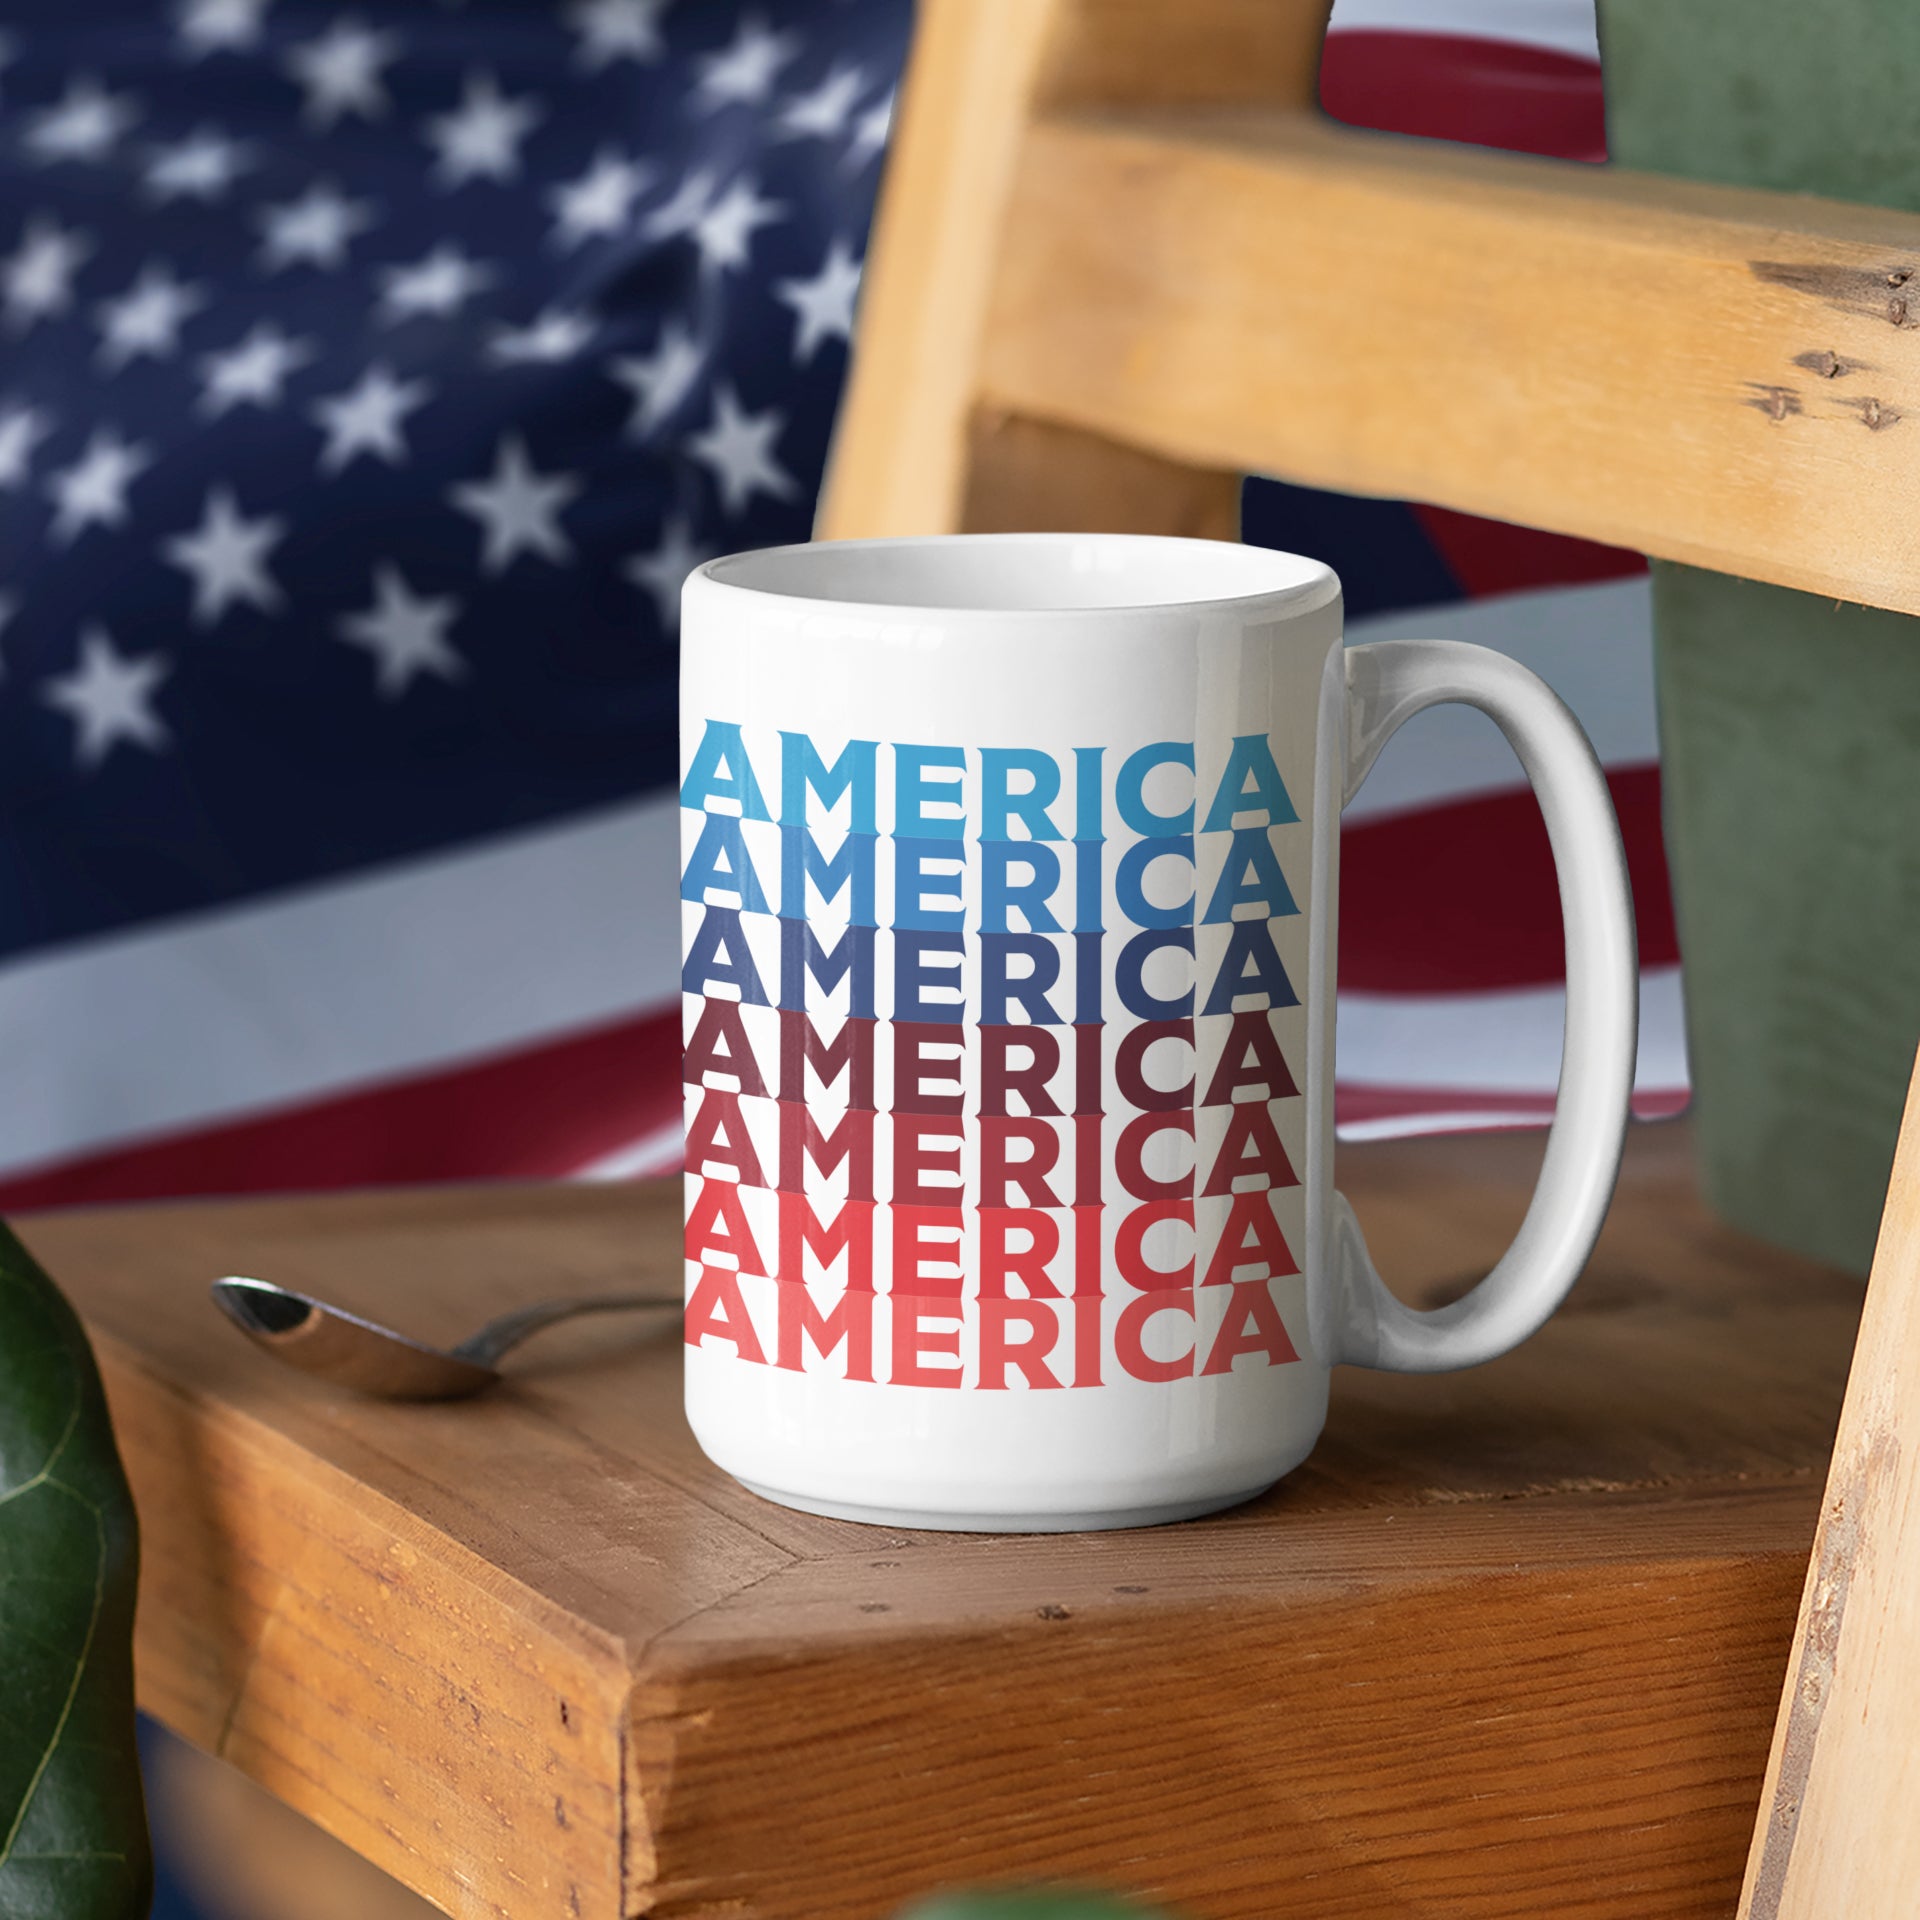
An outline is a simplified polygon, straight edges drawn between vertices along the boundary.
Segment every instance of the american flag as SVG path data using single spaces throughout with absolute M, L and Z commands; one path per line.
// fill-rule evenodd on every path
M 93 0 L 9 8 L 0 97 L 0 861 L 0 1024 L 9 1089 L 0 1117 L 0 1198 L 13 1206 L 105 1196 L 671 1164 L 678 1102 L 673 802 L 676 596 L 687 568 L 711 552 L 805 537 L 847 349 L 867 225 L 910 16 L 891 0 L 812 6 L 609 0 L 330 5 L 304 0 Z
M 491 1175 L 618 1175 L 677 1165 L 679 1091 L 673 714 L 677 588 L 700 557 L 805 536 L 849 347 L 865 238 L 912 16 L 905 0 L 85 0 L 13 0 L 0 50 L 0 824 L 0 1205 Z M 1353 809 L 1345 859 L 1340 1117 L 1349 1133 L 1540 1118 L 1552 1101 L 1560 1019 L 1558 913 L 1537 823 L 1511 757 L 1472 715 L 1426 717 L 1392 748 Z M 1248 491 L 1249 536 L 1322 554 L 1346 579 L 1355 633 L 1456 633 L 1519 653 L 1566 693 L 1612 768 L 1636 867 L 1648 992 L 1642 1090 L 1654 1108 L 1685 1098 L 1678 978 L 1661 861 L 1646 589 L 1636 560 L 1445 515 L 1258 484 Z M 1590 6 L 1542 0 L 1341 0 L 1328 65 L 1328 105 L 1352 118 L 1465 117 L 1421 129 L 1584 152 L 1599 121 Z M 1441 86 L 1410 107 L 1390 82 L 1407 59 Z

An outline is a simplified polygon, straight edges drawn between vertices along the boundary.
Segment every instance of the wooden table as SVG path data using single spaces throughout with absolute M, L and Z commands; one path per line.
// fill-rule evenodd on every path
M 256 1270 L 449 1338 L 512 1301 L 673 1272 L 679 1188 L 491 1188 L 99 1211 L 30 1220 L 25 1236 L 76 1298 L 96 1335 L 146 1534 L 138 1656 L 143 1703 L 456 1915 L 880 1916 L 933 1886 L 1056 1877 L 1133 1889 L 1203 1917 L 1724 1916 L 1734 1902 L 1860 1300 L 1857 1284 L 1715 1226 L 1695 1199 L 1684 1127 L 1637 1130 L 1607 1236 L 1566 1311 L 1520 1354 L 1468 1375 L 1423 1379 L 1341 1374 L 1326 1441 L 1306 1467 L 1264 1500 L 1212 1520 L 1135 1534 L 1004 1538 L 875 1531 L 767 1506 L 708 1467 L 681 1421 L 673 1330 L 591 1322 L 548 1335 L 490 1400 L 436 1409 L 359 1403 L 276 1368 L 215 1318 L 203 1290 L 216 1273 Z M 1539 1141 L 1512 1136 L 1343 1148 L 1342 1180 L 1407 1297 L 1433 1304 L 1489 1264 L 1523 1208 Z

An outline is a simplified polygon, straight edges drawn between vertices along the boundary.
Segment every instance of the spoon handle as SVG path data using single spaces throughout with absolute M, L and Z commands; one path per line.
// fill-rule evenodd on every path
M 495 1366 L 503 1355 L 531 1335 L 561 1320 L 591 1313 L 682 1306 L 682 1294 L 675 1292 L 605 1294 L 552 1300 L 507 1312 L 489 1321 L 450 1351 L 456 1356 L 480 1366 Z

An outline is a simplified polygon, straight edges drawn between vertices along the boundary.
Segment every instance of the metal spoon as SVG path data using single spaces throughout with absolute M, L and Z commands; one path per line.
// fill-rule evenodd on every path
M 255 1343 L 295 1368 L 367 1395 L 397 1400 L 445 1400 L 470 1396 L 500 1379 L 496 1362 L 528 1336 L 559 1321 L 587 1313 L 681 1306 L 681 1294 L 611 1294 L 550 1300 L 514 1310 L 494 1318 L 451 1349 L 437 1349 L 313 1297 L 258 1279 L 234 1275 L 211 1283 L 213 1301 Z

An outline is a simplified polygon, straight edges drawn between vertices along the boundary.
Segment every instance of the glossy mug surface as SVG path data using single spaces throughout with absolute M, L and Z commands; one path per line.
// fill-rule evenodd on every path
M 1633 1067 L 1637 976 L 1620 840 L 1593 752 L 1556 696 L 1503 655 L 1443 641 L 1342 648 L 1340 584 L 1318 561 L 1232 544 L 1123 536 L 1028 535 L 815 544 L 710 561 L 685 586 L 681 715 L 686 1122 L 686 1408 L 711 1459 L 755 1491 L 794 1507 L 899 1526 L 1026 1530 L 1135 1525 L 1199 1514 L 1260 1492 L 1305 1457 L 1320 1431 L 1336 1362 L 1438 1371 L 1503 1353 L 1549 1316 L 1589 1254 L 1617 1174 Z M 1413 711 L 1449 699 L 1481 706 L 1508 732 L 1539 793 L 1561 870 L 1570 1007 L 1560 1103 L 1532 1210 L 1501 1265 L 1462 1302 L 1428 1315 L 1402 1308 L 1381 1284 L 1331 1176 L 1338 813 L 1388 734 Z

